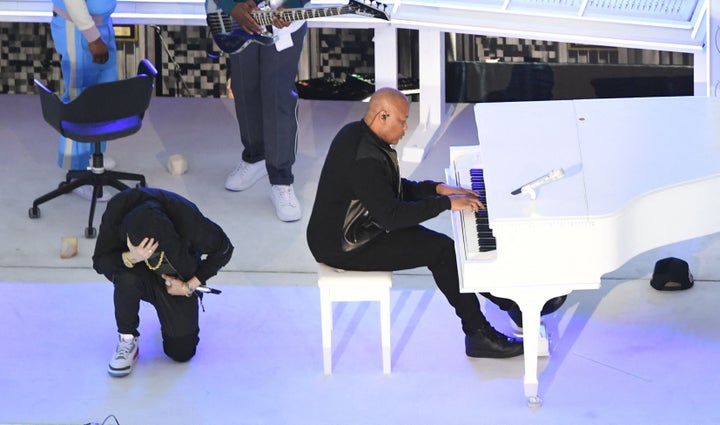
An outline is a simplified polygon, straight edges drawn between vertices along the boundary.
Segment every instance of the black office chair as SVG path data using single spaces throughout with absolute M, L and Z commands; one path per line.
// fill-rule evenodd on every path
M 124 80 L 97 84 L 86 88 L 82 93 L 69 103 L 64 103 L 44 85 L 36 79 L 34 84 L 39 88 L 43 115 L 46 122 L 62 135 L 78 142 L 95 144 L 91 166 L 84 170 L 69 170 L 64 181 L 60 183 L 58 188 L 36 199 L 29 211 L 29 218 L 40 218 L 39 205 L 84 185 L 93 185 L 93 192 L 85 237 L 94 239 L 97 230 L 92 226 L 97 199 L 103 196 L 103 186 L 111 186 L 121 191 L 130 187 L 120 180 L 136 181 L 138 186 L 146 186 L 145 176 L 138 174 L 105 170 L 100 142 L 121 138 L 135 133 L 141 129 L 143 117 L 153 93 L 154 80 L 157 70 L 149 60 L 143 58 L 138 67 L 138 75 Z

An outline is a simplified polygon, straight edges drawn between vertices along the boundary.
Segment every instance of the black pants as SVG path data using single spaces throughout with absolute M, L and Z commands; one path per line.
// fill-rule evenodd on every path
M 198 308 L 197 296 L 188 297 L 180 296 L 173 296 L 168 294 L 162 278 L 141 266 L 115 275 L 114 284 L 114 295 L 115 317 L 119 333 L 138 335 L 140 301 L 146 301 L 155 307 L 161 327 L 164 353 L 173 359 L 182 362 L 190 360 L 195 354 L 197 345 L 199 341 Z
M 518 305 L 513 300 L 496 297 L 488 293 L 482 293 L 482 295 L 489 299 L 509 314 L 510 318 L 514 321 L 517 326 L 521 328 L 523 327 L 522 313 Z M 556 311 L 563 305 L 567 298 L 567 294 L 562 296 L 556 297 L 549 300 L 545 303 L 541 311 L 541 316 L 547 315 Z
M 230 56 L 231 66 L 231 86 L 233 93 L 237 119 L 244 148 L 242 155 L 242 160 L 251 164 L 265 159 L 269 180 L 272 185 L 291 185 L 294 181 L 292 170 L 296 155 L 297 131 L 297 99 L 295 83 L 298 72 L 298 63 L 302 50 L 307 27 L 304 25 L 292 33 L 293 46 L 278 52 L 276 46 L 267 46 L 257 43 L 251 43 L 242 51 Z
M 461 320 L 463 330 L 466 334 L 485 328 L 488 323 L 480 308 L 479 301 L 474 293 L 461 293 L 459 289 L 459 281 L 455 255 L 454 241 L 446 235 L 433 231 L 422 226 L 415 226 L 383 234 L 357 252 L 348 253 L 333 258 L 321 260 L 330 266 L 348 270 L 371 271 L 392 271 L 424 267 L 429 267 L 437 286 L 454 309 L 456 314 Z

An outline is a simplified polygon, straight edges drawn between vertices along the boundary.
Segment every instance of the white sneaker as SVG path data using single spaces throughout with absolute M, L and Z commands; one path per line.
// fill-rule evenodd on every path
M 291 185 L 272 185 L 271 190 L 271 199 L 276 209 L 276 214 L 279 219 L 286 222 L 298 221 L 302 215 L 300 206 L 297 198 Z
M 251 164 L 241 160 L 239 164 L 228 176 L 225 183 L 225 189 L 233 191 L 241 191 L 247 189 L 257 182 L 261 178 L 267 175 L 266 165 L 264 160 Z
M 73 193 L 79 196 L 88 201 L 91 201 L 93 194 L 93 190 L 94 190 L 93 186 L 89 185 L 85 185 L 77 188 L 73 190 Z M 97 202 L 108 202 L 112 197 L 109 192 L 107 188 L 103 188 L 103 196 L 97 199 Z
M 124 377 L 131 373 L 133 367 L 139 356 L 138 338 L 130 334 L 119 334 L 119 343 L 108 367 L 108 373 L 114 377 Z

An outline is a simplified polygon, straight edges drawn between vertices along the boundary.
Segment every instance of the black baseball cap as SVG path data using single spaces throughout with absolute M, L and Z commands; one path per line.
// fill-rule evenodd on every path
M 693 277 L 689 270 L 688 263 L 681 259 L 673 257 L 669 257 L 657 261 L 655 265 L 653 275 L 650 281 L 651 286 L 657 290 L 668 291 L 683 290 L 691 288 L 694 283 Z

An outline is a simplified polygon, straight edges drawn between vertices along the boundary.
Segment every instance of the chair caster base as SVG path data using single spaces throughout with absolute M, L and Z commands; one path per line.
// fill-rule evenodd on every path
M 97 233 L 96 228 L 92 227 L 86 227 L 84 233 L 86 238 L 91 239 L 96 237 L 97 235 Z

